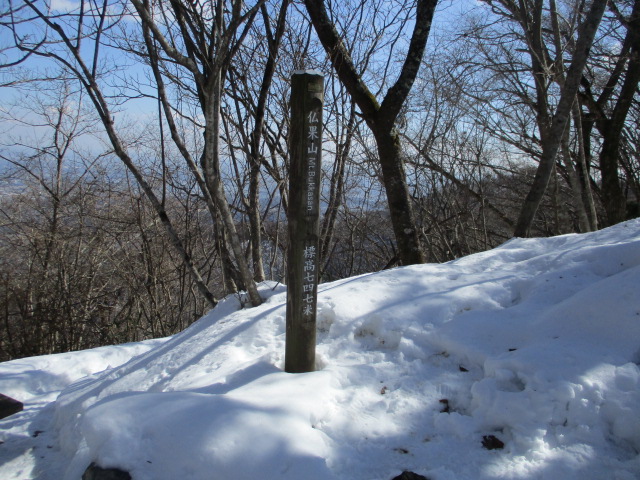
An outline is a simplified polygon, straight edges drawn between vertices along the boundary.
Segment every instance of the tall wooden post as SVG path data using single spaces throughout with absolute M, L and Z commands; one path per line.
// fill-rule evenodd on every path
M 322 75 L 314 71 L 297 71 L 292 75 L 291 108 L 291 121 L 289 141 L 290 157 L 288 225 L 289 231 L 289 248 L 287 274 L 287 292 L 285 371 L 292 373 L 309 372 L 315 370 L 316 326 L 316 313 L 319 260 L 319 208 L 322 136 L 322 115 L 324 80 Z

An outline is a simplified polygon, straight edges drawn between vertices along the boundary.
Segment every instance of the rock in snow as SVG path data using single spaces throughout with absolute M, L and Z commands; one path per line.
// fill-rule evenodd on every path
M 100 467 L 94 463 L 91 463 L 83 475 L 81 480 L 131 480 L 130 474 L 121 470 L 113 468 L 104 468 Z

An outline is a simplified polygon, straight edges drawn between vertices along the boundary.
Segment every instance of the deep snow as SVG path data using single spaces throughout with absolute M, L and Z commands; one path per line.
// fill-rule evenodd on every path
M 408 469 L 434 480 L 524 479 L 639 480 L 640 476 L 640 219 L 597 232 L 542 239 L 515 239 L 495 249 L 451 262 L 399 268 L 319 286 L 317 372 L 293 375 L 283 372 L 286 287 L 272 283 L 260 287 L 266 302 L 258 308 L 241 309 L 233 296 L 182 333 L 167 339 L 0 363 L 0 392 L 25 402 L 25 411 L 0 421 L 0 479 L 78 480 L 90 462 L 127 469 L 135 480 L 213 479 L 388 480 Z M 483 437 L 490 434 L 504 442 L 504 449 L 483 449 Z

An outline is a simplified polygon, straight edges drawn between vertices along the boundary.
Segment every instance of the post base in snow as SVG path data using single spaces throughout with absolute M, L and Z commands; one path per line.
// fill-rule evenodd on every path
M 19 412 L 23 410 L 23 404 L 17 400 L 7 396 L 0 394 L 0 419 L 5 418 Z
M 131 480 L 131 477 L 129 473 L 115 468 L 101 468 L 93 462 L 87 469 L 83 475 L 81 480 Z

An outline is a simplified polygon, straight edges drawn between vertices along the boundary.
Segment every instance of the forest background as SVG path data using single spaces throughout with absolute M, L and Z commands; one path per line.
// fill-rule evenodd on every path
M 315 69 L 325 74 L 323 185 L 321 196 L 321 282 L 412 263 L 443 262 L 499 245 L 514 236 L 542 236 L 591 231 L 637 216 L 640 196 L 640 102 L 640 0 L 492 0 L 474 1 L 420 0 L 164 0 L 2 0 L 0 18 L 0 360 L 94 347 L 174 334 L 195 321 L 224 295 L 235 294 L 248 306 L 260 304 L 257 282 L 283 279 L 286 271 L 289 152 L 288 146 L 290 77 L 295 70 Z

